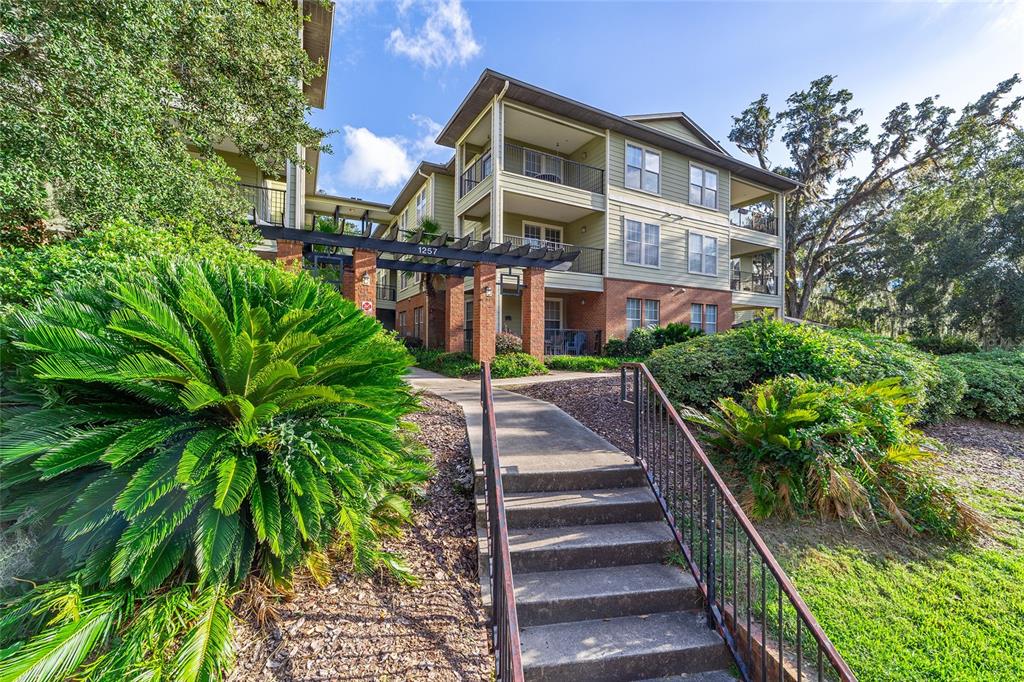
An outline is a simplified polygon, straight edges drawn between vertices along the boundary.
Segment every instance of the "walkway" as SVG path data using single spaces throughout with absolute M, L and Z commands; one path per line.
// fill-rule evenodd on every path
M 685 674 L 687 680 L 723 681 L 735 679 L 725 671 L 732 662 L 720 637 L 705 625 L 701 610 L 701 594 L 690 574 L 664 562 L 678 548 L 641 469 L 622 452 L 553 405 L 496 388 L 493 395 L 510 536 L 510 549 L 521 632 L 524 669 L 528 680 L 640 680 Z M 410 383 L 459 404 L 465 412 L 479 488 L 481 423 L 479 383 L 445 377 L 414 369 Z M 483 559 L 482 584 L 487 584 Z M 478 527 L 482 519 L 478 497 Z

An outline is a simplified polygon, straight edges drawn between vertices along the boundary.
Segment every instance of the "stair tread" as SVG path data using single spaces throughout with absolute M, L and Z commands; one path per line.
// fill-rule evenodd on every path
M 525 528 L 509 529 L 509 548 L 511 553 L 542 550 L 631 545 L 667 542 L 675 541 L 667 522 L 657 521 L 574 526 Z
M 514 576 L 514 584 L 517 603 L 524 604 L 553 602 L 576 599 L 591 599 L 621 595 L 632 595 L 649 592 L 672 592 L 682 590 L 697 589 L 697 584 L 691 574 L 671 565 L 654 563 L 584 569 L 525 573 Z
M 632 488 L 611 488 L 587 490 L 530 492 L 521 492 L 511 493 L 505 496 L 505 507 L 508 512 L 524 508 L 549 508 L 580 507 L 645 503 L 657 504 L 657 500 L 648 487 L 634 487 Z
M 647 615 L 549 624 L 522 628 L 520 638 L 524 668 L 538 668 L 572 664 L 599 662 L 617 658 L 630 658 L 711 648 L 725 647 L 721 637 L 706 626 L 699 611 L 677 611 Z
M 646 679 L 639 682 L 737 682 L 737 676 L 728 671 L 722 670 L 714 670 L 716 671 L 701 672 Z
M 622 470 L 637 468 L 637 464 L 629 457 L 620 452 L 559 452 L 549 451 L 544 453 L 532 454 L 506 455 L 503 451 L 501 458 L 503 476 L 507 476 L 519 473 L 539 473 L 562 472 L 583 473 L 589 470 L 601 469 Z

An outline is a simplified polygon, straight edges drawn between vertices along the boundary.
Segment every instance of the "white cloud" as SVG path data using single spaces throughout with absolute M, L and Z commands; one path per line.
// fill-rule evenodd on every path
M 401 28 L 393 29 L 386 43 L 389 50 L 398 55 L 406 56 L 427 68 L 451 65 L 455 63 L 464 64 L 480 53 L 481 47 L 475 40 L 469 16 L 459 0 L 436 0 L 429 5 L 425 22 L 417 30 L 407 33 Z M 401 0 L 398 9 L 400 15 L 404 15 L 419 4 L 411 0 Z
M 340 180 L 346 184 L 359 188 L 385 189 L 399 185 L 405 181 L 415 168 L 415 164 L 407 151 L 404 139 L 397 137 L 381 137 L 363 127 L 344 126 L 344 141 L 348 154 L 340 168 Z
M 417 129 L 417 136 L 411 139 L 401 136 L 380 136 L 364 127 L 344 126 L 342 143 L 347 153 L 338 171 L 322 177 L 323 189 L 331 194 L 342 194 L 361 189 L 384 190 L 401 186 L 415 170 L 421 160 L 444 161 L 450 157 L 452 151 L 433 142 L 443 126 L 427 116 L 412 113 L 409 118 Z

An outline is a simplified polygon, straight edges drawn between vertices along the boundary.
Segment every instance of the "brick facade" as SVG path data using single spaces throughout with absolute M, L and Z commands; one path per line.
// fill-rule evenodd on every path
M 472 355 L 474 359 L 482 362 L 489 361 L 494 357 L 495 351 L 496 321 L 496 266 L 492 263 L 476 263 L 474 267 L 473 304 L 473 318 Z M 490 288 L 490 295 L 484 293 Z
M 731 291 L 716 290 L 637 282 L 605 278 L 604 304 L 605 310 L 604 338 L 624 338 L 626 334 L 626 298 L 658 300 L 660 304 L 660 325 L 664 326 L 672 322 L 690 324 L 691 304 L 696 303 L 718 305 L 718 317 L 717 328 L 721 331 L 728 330 L 733 322 L 732 299 Z
M 353 283 L 352 287 L 354 292 L 352 300 L 368 315 L 375 316 L 376 300 L 376 252 L 362 249 L 353 249 L 352 277 Z
M 277 252 L 274 260 L 284 268 L 288 270 L 297 270 L 302 268 L 303 248 L 302 241 L 284 240 L 279 239 L 277 242 Z
M 401 300 L 396 303 L 396 329 L 401 337 L 412 337 L 416 336 L 414 332 L 414 310 L 421 307 L 424 308 L 424 316 L 426 305 L 426 292 L 421 292 Z M 403 311 L 405 313 L 406 323 L 404 328 L 399 326 Z M 420 338 L 423 340 L 421 333 Z
M 465 348 L 465 332 L 464 277 L 448 276 L 445 281 L 444 310 L 444 347 L 447 352 L 463 352 Z
M 522 339 L 523 351 L 543 361 L 544 355 L 544 303 L 545 297 L 544 284 L 545 278 L 543 269 L 537 268 L 525 268 L 524 273 L 524 282 L 525 286 L 522 292 Z

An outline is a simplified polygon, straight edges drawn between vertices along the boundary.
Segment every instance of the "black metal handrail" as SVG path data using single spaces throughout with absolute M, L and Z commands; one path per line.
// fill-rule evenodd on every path
M 549 248 L 558 249 L 566 247 L 571 247 L 579 250 L 579 254 L 566 271 L 570 272 L 602 275 L 604 262 L 603 249 L 583 246 L 578 246 L 562 242 L 557 242 L 523 237 L 515 235 L 505 235 L 503 239 L 516 248 L 525 244 L 530 244 L 540 248 Z
M 254 224 L 263 224 L 277 226 L 284 226 L 285 220 L 286 194 L 285 190 L 271 188 L 263 186 L 239 183 L 239 188 L 249 205 L 249 220 Z
M 469 166 L 462 174 L 460 181 L 460 197 L 465 195 L 470 192 L 473 188 L 484 180 L 492 175 L 491 151 L 487 151 Z
M 730 281 L 731 290 L 737 291 L 770 294 L 773 295 L 777 293 L 777 279 L 774 274 L 766 273 L 760 273 L 732 270 Z
M 396 287 L 394 284 L 382 283 L 377 283 L 376 292 L 378 300 L 389 301 L 396 301 L 397 293 Z
M 650 485 L 660 503 L 682 553 L 704 595 L 708 621 L 722 634 L 745 680 L 783 681 L 835 679 L 850 682 L 856 679 L 742 509 L 646 366 L 641 363 L 625 363 L 621 369 L 620 400 L 633 406 L 634 459 L 644 468 Z
M 778 235 L 778 224 L 776 216 L 768 212 L 764 211 L 743 208 L 730 211 L 730 223 L 734 226 L 740 227 L 774 235 Z
M 600 352 L 602 332 L 598 330 L 566 329 L 544 329 L 544 355 L 595 355 Z
M 505 171 L 601 194 L 604 194 L 604 170 L 574 161 L 552 154 L 510 143 L 505 143 L 503 167 Z
M 492 628 L 496 673 L 496 679 L 505 682 L 523 682 L 520 639 L 508 542 L 508 533 L 497 440 L 489 362 L 482 362 L 481 367 L 481 401 L 483 422 L 482 445 L 483 463 L 485 476 L 488 549 L 488 557 L 491 581 Z

